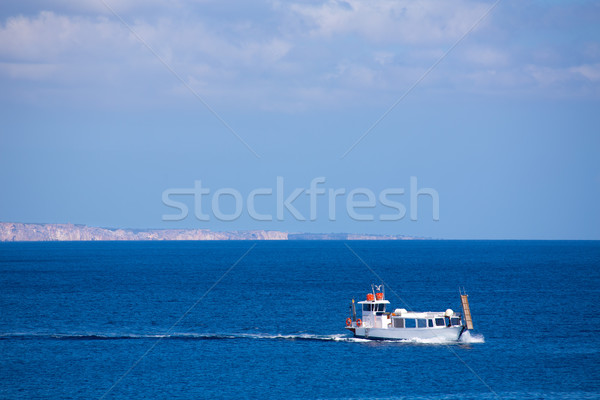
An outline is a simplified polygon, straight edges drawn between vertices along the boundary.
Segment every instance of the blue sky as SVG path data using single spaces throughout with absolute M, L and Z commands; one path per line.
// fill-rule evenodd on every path
M 493 1 L 263 1 L 53 0 L 31 1 L 3 1 L 0 11 L 0 221 L 61 223 L 66 222 L 112 227 L 147 228 L 269 229 L 308 232 L 354 232 L 476 239 L 600 239 L 600 3 L 593 1 L 499 1 L 487 16 Z M 346 215 L 342 195 L 334 222 L 328 218 L 328 193 L 317 197 L 316 217 L 311 221 L 309 196 L 303 193 L 292 203 L 308 220 L 299 221 L 286 211 L 283 220 L 255 221 L 246 212 L 248 193 L 257 188 L 276 188 L 277 177 L 283 177 L 285 198 L 296 188 L 308 189 L 313 178 L 325 177 L 324 190 L 364 188 L 378 196 L 385 189 L 404 188 L 405 194 L 391 196 L 408 210 L 404 218 L 394 221 L 357 221 Z M 161 201 L 164 190 L 194 187 L 195 180 L 211 190 L 203 207 L 209 211 L 217 189 L 231 188 L 242 194 L 244 212 L 233 221 L 199 221 L 194 216 L 191 196 L 177 196 L 191 211 L 182 221 L 163 221 L 163 216 L 177 212 Z M 417 177 L 419 188 L 433 188 L 439 195 L 439 220 L 434 222 L 431 196 L 418 197 L 418 220 L 410 220 L 410 177 Z M 255 209 L 261 213 L 276 215 L 276 194 L 256 198 Z M 377 201 L 376 208 L 360 208 L 359 214 L 383 215 L 395 211 Z M 222 196 L 218 207 L 226 214 L 235 212 L 233 197 Z M 370 127 L 398 100 L 402 99 L 371 131 Z M 438 60 L 442 59 L 409 93 L 405 94 Z

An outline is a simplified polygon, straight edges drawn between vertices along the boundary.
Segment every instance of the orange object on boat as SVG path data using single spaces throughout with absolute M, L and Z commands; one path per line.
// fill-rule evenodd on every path
M 374 299 L 374 297 L 372 293 L 368 293 L 367 296 L 367 301 L 373 301 Z
M 376 293 L 376 299 L 379 300 L 383 300 L 383 293 Z

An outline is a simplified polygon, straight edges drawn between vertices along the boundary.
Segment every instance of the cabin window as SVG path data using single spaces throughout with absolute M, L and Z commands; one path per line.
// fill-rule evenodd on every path
M 414 319 L 405 319 L 405 328 L 416 328 L 416 320 Z
M 461 325 L 460 318 L 454 317 L 452 318 L 451 319 L 451 324 L 454 326 L 459 326 Z
M 393 324 L 394 328 L 404 328 L 404 319 L 402 318 L 394 318 L 393 320 Z
M 427 320 L 425 319 L 419 319 L 417 320 L 418 326 L 418 328 L 426 328 L 427 326 Z
M 444 318 L 436 318 L 435 321 L 436 326 L 445 326 L 445 322 Z
M 434 327 L 434 323 L 432 319 L 429 319 L 428 322 L 428 327 Z
M 385 312 L 386 305 L 384 304 L 363 304 L 363 311 L 369 311 L 367 312 L 374 311 L 381 312 Z

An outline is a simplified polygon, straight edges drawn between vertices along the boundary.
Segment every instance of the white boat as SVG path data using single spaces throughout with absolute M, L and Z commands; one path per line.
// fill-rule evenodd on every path
M 450 309 L 439 312 L 428 311 L 424 312 L 407 311 L 406 309 L 396 309 L 392 312 L 386 311 L 390 302 L 385 299 L 383 285 L 377 286 L 373 285 L 372 292 L 367 294 L 366 300 L 357 302 L 362 313 L 361 318 L 356 318 L 356 306 L 353 298 L 351 306 L 351 315 L 346 321 L 346 329 L 352 331 L 355 337 L 373 339 L 394 340 L 439 339 L 443 341 L 458 341 L 463 333 L 467 330 L 472 330 L 473 326 L 467 294 L 460 292 L 463 314 L 457 313 Z

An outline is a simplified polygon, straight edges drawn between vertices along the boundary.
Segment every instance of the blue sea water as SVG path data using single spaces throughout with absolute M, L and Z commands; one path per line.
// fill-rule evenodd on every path
M 0 243 L 0 399 L 421 399 L 600 399 L 600 242 L 553 241 L 412 241 L 390 242 L 287 241 L 283 242 L 112 242 Z M 476 330 L 461 343 L 368 341 L 353 339 L 344 328 L 351 298 L 362 300 L 372 283 L 386 282 L 386 293 L 394 308 L 407 308 L 419 311 L 460 310 L 458 287 L 467 289 Z

